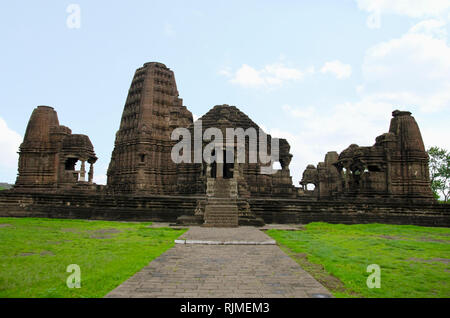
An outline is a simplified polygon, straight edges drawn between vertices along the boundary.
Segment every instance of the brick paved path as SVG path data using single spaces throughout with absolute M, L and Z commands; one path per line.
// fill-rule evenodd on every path
M 317 294 L 331 294 L 324 287 L 305 271 L 276 245 L 222 245 L 176 244 L 173 248 L 167 251 L 110 293 L 105 297 L 185 297 L 192 298 L 196 297 L 243 298 L 284 297 L 313 297 Z M 179 239 L 215 241 L 271 241 L 270 237 L 253 227 L 242 227 L 229 229 L 192 227 Z

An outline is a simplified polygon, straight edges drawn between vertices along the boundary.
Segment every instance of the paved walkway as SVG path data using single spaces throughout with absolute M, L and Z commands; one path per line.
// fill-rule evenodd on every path
M 233 245 L 191 244 L 177 244 L 171 249 L 167 251 L 110 293 L 105 297 L 147 297 L 204 298 L 209 297 L 228 298 L 301 297 L 320 297 L 320 295 L 330 295 L 329 291 L 305 271 L 276 245 L 240 245 L 236 242 L 266 242 L 272 239 L 255 227 L 223 228 L 213 228 L 191 227 L 180 239 L 185 240 L 235 242 Z
M 192 227 L 177 240 L 174 242 L 181 244 L 192 244 L 215 245 L 276 245 L 276 242 L 261 231 L 251 227 L 225 228 L 214 228 L 202 227 L 196 226 L 198 227 Z

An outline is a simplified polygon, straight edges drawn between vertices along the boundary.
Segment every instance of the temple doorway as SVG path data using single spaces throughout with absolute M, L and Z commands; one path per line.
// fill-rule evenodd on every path
M 232 152 L 230 151 L 226 151 L 225 149 L 224 154 L 224 162 L 225 162 L 223 166 L 223 178 L 225 179 L 229 179 L 233 178 L 234 162 L 234 156 Z
M 224 150 L 223 153 L 223 162 L 225 163 L 219 163 L 219 164 L 215 161 L 211 164 L 210 177 L 213 178 L 217 178 L 232 179 L 234 175 L 234 159 L 233 152 Z M 227 154 L 228 156 L 228 161 L 230 161 L 231 162 L 227 162 Z M 213 156 L 215 153 L 215 151 L 213 151 Z

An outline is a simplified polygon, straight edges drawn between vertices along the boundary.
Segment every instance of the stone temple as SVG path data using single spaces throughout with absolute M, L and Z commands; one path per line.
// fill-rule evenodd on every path
M 44 106 L 38 106 L 33 112 L 27 126 L 23 142 L 20 146 L 20 154 L 18 170 L 18 176 L 15 184 L 15 188 L 47 191 L 51 189 L 84 188 L 91 188 L 93 177 L 93 165 L 97 159 L 93 146 L 88 136 L 77 134 L 72 134 L 71 130 L 65 126 L 59 125 L 58 117 L 56 112 L 52 107 Z M 81 162 L 80 170 L 75 170 L 75 165 L 77 161 Z M 89 164 L 89 172 L 85 173 L 87 168 L 86 164 Z
M 94 164 L 97 160 L 92 143 L 86 135 L 72 134 L 71 129 L 60 125 L 55 109 L 47 106 L 38 106 L 32 113 L 21 145 L 17 180 L 14 189 L 0 192 L 0 216 L 25 216 L 160 221 L 228 227 L 269 223 L 305 223 L 313 221 L 322 221 L 338 223 L 366 223 L 371 222 L 449 226 L 450 208 L 435 202 L 430 186 L 428 158 L 418 125 L 409 111 L 393 111 L 388 132 L 376 137 L 374 146 L 360 146 L 353 144 L 341 152 L 331 151 L 326 154 L 323 162 L 307 166 L 299 186 L 293 185 L 289 167 L 292 157 L 288 141 L 267 135 L 257 124 L 235 106 L 217 105 L 196 121 L 179 96 L 173 72 L 162 63 L 151 62 L 136 70 L 126 99 L 107 174 L 107 186 L 93 184 Z M 186 160 L 177 163 L 173 159 L 173 150 L 179 140 L 172 135 L 178 128 L 189 133 L 186 142 L 192 146 L 179 152 Z M 257 132 L 267 140 L 265 153 L 276 156 L 280 169 L 272 169 L 272 163 L 257 156 L 264 148 L 260 138 L 253 144 L 252 131 Z M 211 141 L 204 138 L 212 129 L 227 138 L 215 141 L 211 152 Z M 227 137 L 229 130 L 245 132 L 243 139 Z M 207 152 L 216 160 L 208 161 L 200 155 Z M 278 147 L 271 147 L 276 139 Z M 257 160 L 250 160 L 254 154 Z

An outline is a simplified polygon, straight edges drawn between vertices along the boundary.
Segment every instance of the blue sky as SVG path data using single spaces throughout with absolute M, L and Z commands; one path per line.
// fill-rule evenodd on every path
M 73 132 L 89 135 L 99 159 L 95 168 L 97 182 L 104 183 L 106 172 L 127 93 L 135 69 L 150 61 L 161 61 L 175 72 L 180 97 L 193 114 L 200 117 L 216 104 L 234 104 L 274 136 L 288 138 L 294 158 L 290 169 L 296 186 L 307 164 L 322 161 L 326 152 L 333 150 L 340 152 L 352 143 L 368 146 L 374 143 L 375 137 L 387 131 L 392 109 L 411 110 L 421 128 L 426 147 L 434 145 L 450 149 L 448 122 L 450 118 L 450 46 L 448 38 L 450 19 L 450 0 L 383 0 L 249 1 L 42 1 L 4 2 L 0 3 L 0 36 L 2 43 L 0 66 L 0 146 L 2 153 L 0 160 L 0 181 L 14 183 L 17 170 L 17 151 L 32 110 L 39 105 L 50 105 L 58 112 L 60 124 L 69 126 Z M 80 7 L 80 28 L 69 28 L 66 23 L 70 14 L 66 10 L 71 3 Z

